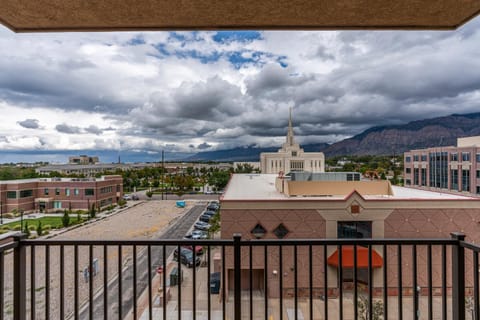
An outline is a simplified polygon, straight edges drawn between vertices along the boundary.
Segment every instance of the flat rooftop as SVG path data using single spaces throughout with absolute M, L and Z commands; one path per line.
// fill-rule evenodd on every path
M 301 197 L 290 197 L 278 191 L 274 185 L 278 174 L 233 174 L 223 195 L 222 199 L 227 201 L 230 200 L 297 200 Z M 393 193 L 392 195 L 381 194 L 377 195 L 361 195 L 366 199 L 380 199 L 403 200 L 407 199 L 436 200 L 442 199 L 451 200 L 455 199 L 459 200 L 478 199 L 474 197 L 421 190 L 396 186 L 391 186 Z M 347 194 L 321 196 L 309 196 L 304 199 L 317 200 L 322 200 L 343 199 L 349 195 L 353 190 Z M 348 180 L 344 183 L 350 183 Z

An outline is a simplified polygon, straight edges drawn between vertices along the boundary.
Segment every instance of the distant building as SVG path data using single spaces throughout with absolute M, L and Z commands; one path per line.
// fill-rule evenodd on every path
M 279 172 L 288 173 L 292 171 L 325 172 L 325 158 L 323 152 L 305 152 L 294 140 L 291 111 L 290 112 L 288 131 L 286 141 L 278 151 L 279 152 L 261 153 L 260 158 L 260 169 L 263 174 L 278 174 Z
M 480 236 L 478 225 L 480 218 L 480 199 L 468 195 L 450 194 L 393 186 L 387 180 L 359 181 L 358 173 L 325 173 L 313 174 L 293 173 L 291 177 L 272 174 L 233 174 L 231 179 L 221 199 L 221 239 L 232 239 L 233 234 L 241 234 L 243 240 L 259 238 L 266 240 L 273 239 L 308 239 L 371 238 L 376 239 L 449 238 L 451 232 L 461 231 L 466 233 L 469 240 L 478 243 Z M 300 246 L 296 257 L 293 248 L 285 246 L 280 259 L 279 250 L 272 248 L 267 251 L 263 247 L 243 248 L 241 261 L 242 279 L 248 279 L 251 269 L 253 290 L 260 290 L 272 298 L 292 296 L 296 291 L 298 295 L 307 297 L 310 291 L 308 248 Z M 411 249 L 404 248 L 404 254 L 400 262 L 394 248 L 390 248 L 387 258 L 380 246 L 373 246 L 372 251 L 373 278 L 368 277 L 368 257 L 364 254 L 358 258 L 358 281 L 367 285 L 372 281 L 373 295 L 381 295 L 383 291 L 383 271 L 387 272 L 387 294 L 398 295 L 397 278 L 398 264 L 402 265 L 402 270 L 410 270 L 413 262 Z M 330 298 L 338 295 L 339 255 L 337 245 L 332 245 L 325 249 L 315 248 L 311 260 L 313 271 L 313 291 L 317 296 L 325 295 L 324 289 L 326 285 Z M 426 248 L 419 246 L 416 277 L 417 285 L 423 288 L 428 287 Z M 225 256 L 227 293 L 233 286 L 233 251 L 227 251 Z M 344 265 L 342 282 L 345 288 L 352 288 L 353 282 L 352 268 Z M 441 256 L 436 248 L 433 258 L 434 274 L 441 271 Z M 414 282 L 412 273 L 405 271 L 403 275 L 403 288 L 411 288 Z M 441 293 L 442 277 L 435 277 L 432 284 L 437 295 Z M 327 264 L 328 283 L 324 284 L 323 267 Z M 298 262 L 298 273 L 293 272 L 294 262 Z M 466 275 L 468 283 L 472 283 L 472 275 Z M 253 258 L 250 266 L 249 255 Z
M 82 165 L 93 164 L 99 163 L 99 159 L 97 156 L 93 156 L 81 155 L 79 156 L 73 156 L 69 157 L 69 164 L 78 164 Z
M 480 136 L 457 138 L 457 146 L 440 147 L 412 150 L 404 153 L 404 182 L 405 186 L 429 190 L 453 193 L 458 193 L 476 195 L 480 195 Z
M 14 209 L 27 211 L 40 211 L 47 212 L 72 208 L 72 210 L 76 210 L 81 209 L 86 210 L 93 205 L 98 208 L 116 204 L 123 196 L 123 177 L 116 175 L 112 175 L 99 178 L 46 178 L 0 181 L 0 209 L 2 213 L 10 212 Z

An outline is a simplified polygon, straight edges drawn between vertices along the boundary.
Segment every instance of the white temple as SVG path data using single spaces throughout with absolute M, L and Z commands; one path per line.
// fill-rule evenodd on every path
M 288 129 L 286 141 L 278 151 L 279 152 L 261 153 L 260 158 L 260 168 L 262 173 L 269 174 L 277 174 L 281 172 L 286 174 L 292 171 L 325 172 L 325 158 L 323 152 L 306 152 L 301 148 L 299 144 L 295 143 L 292 122 L 291 108 L 290 110 Z

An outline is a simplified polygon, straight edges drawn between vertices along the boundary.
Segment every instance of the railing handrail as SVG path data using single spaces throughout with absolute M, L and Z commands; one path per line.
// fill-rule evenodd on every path
M 449 238 L 411 239 L 397 239 L 385 238 L 363 239 L 335 239 L 331 238 L 329 239 L 256 239 L 248 240 L 244 239 L 240 241 L 240 246 L 273 246 L 277 245 L 292 246 L 301 246 L 312 245 L 317 246 L 354 245 L 449 245 L 459 244 L 458 240 Z M 134 245 L 144 246 L 151 245 L 221 245 L 234 245 L 234 239 L 206 239 L 202 240 L 180 239 L 165 239 L 133 240 L 83 240 L 85 239 L 71 240 L 43 239 L 25 239 L 21 241 L 22 245 L 32 246 L 51 245 L 121 245 L 129 246 Z M 480 247 L 469 243 L 461 242 L 466 247 L 480 250 Z

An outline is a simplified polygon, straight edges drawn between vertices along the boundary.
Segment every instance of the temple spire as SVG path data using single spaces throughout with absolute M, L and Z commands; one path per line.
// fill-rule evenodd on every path
M 289 113 L 289 120 L 287 138 L 287 145 L 288 145 L 292 146 L 294 143 L 294 135 L 292 121 L 292 109 L 290 106 Z

